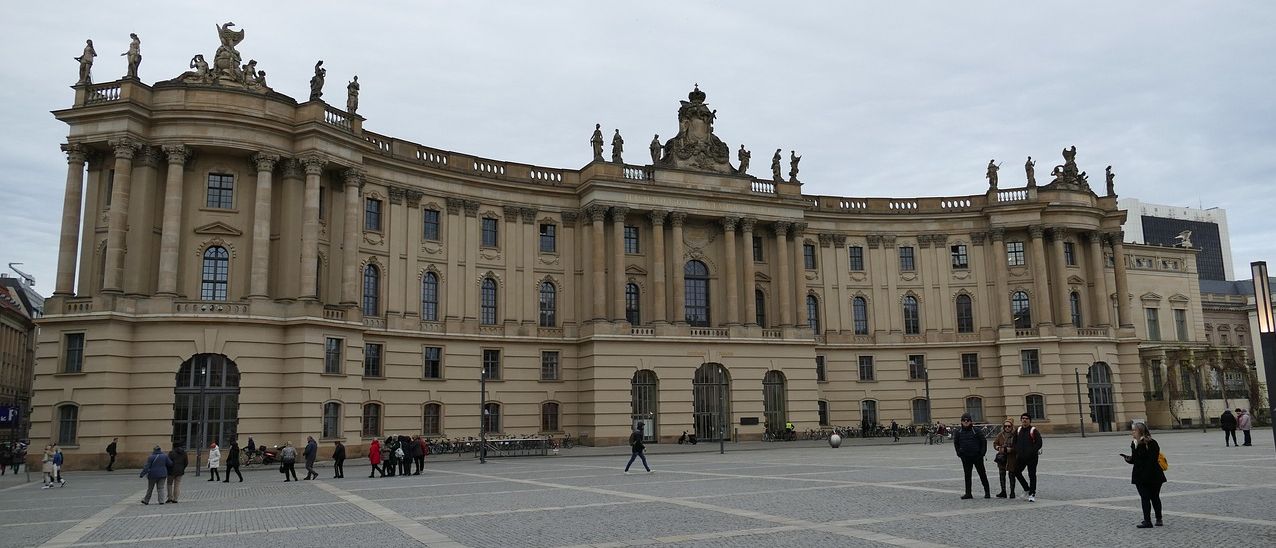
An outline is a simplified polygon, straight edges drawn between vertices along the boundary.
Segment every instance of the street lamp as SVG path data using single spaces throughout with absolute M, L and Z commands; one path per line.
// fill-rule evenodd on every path
M 1271 288 L 1265 261 L 1251 262 L 1251 268 L 1253 280 L 1260 345 L 1267 379 L 1267 391 L 1269 412 L 1268 416 L 1273 422 L 1273 432 L 1276 433 L 1276 404 L 1272 403 L 1276 395 L 1276 390 L 1273 386 L 1273 381 L 1276 381 L 1276 320 L 1273 316 L 1273 308 Z
M 920 365 L 922 369 L 921 371 L 924 382 L 925 390 L 925 395 L 926 405 L 925 409 L 926 413 L 926 424 L 930 425 L 932 421 L 932 409 L 928 368 L 923 357 Z
M 726 392 L 731 388 L 727 380 L 723 366 L 719 366 L 719 377 L 721 385 L 720 394 L 720 406 L 721 406 L 719 435 L 720 447 L 720 454 L 725 454 L 725 427 L 728 420 L 726 405 Z
M 485 365 L 481 370 L 480 383 L 480 443 L 479 454 L 480 464 L 486 464 L 486 427 L 488 420 L 488 412 L 486 404 L 486 390 L 487 370 Z

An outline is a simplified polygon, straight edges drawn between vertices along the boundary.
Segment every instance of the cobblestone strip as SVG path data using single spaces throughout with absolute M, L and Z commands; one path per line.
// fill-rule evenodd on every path
M 413 516 L 412 520 L 433 520 L 466 517 L 491 516 L 513 514 L 519 514 L 548 511 L 559 511 L 563 510 L 641 504 L 647 503 L 647 501 L 632 500 L 632 501 L 611 502 L 558 506 L 524 508 L 518 509 L 438 515 Z
M 131 494 L 64 531 L 41 545 L 41 548 L 67 547 L 74 544 L 113 517 L 123 511 L 129 504 L 137 504 L 146 493 L 144 489 Z
M 150 537 L 142 539 L 129 539 L 81 543 L 74 544 L 75 547 L 100 546 L 128 544 L 132 544 L 143 541 L 149 542 L 160 541 L 176 541 L 196 539 L 206 539 L 247 535 L 253 535 L 306 530 L 336 528 L 363 525 L 381 524 L 382 521 L 370 521 L 349 522 L 304 526 L 287 527 L 267 529 L 245 530 L 227 532 L 173 536 L 167 537 Z
M 400 530 L 425 546 L 444 548 L 466 548 L 466 546 L 441 533 L 429 528 L 422 524 L 406 517 L 375 502 L 345 491 L 323 481 L 319 481 L 314 484 L 339 498 L 355 505 L 384 522 Z
M 1208 514 L 1174 511 L 1163 511 L 1164 515 L 1217 521 L 1265 526 L 1270 527 L 1276 527 L 1276 521 L 1244 518 L 1222 515 Z M 1121 510 L 1142 513 L 1141 507 L 1132 507 L 1093 503 L 1076 504 L 1076 505 L 1086 507 L 1117 510 Z

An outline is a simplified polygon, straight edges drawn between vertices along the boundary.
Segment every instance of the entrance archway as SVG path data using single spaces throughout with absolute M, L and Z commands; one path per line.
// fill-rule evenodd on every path
M 215 440 L 219 446 L 226 445 L 237 438 L 238 408 L 238 399 L 240 391 L 240 375 L 236 364 L 225 356 L 218 354 L 198 354 L 183 362 L 176 376 L 175 397 L 172 436 L 172 444 L 186 448 L 203 447 Z
M 764 412 L 767 430 L 773 434 L 777 434 L 784 431 L 787 420 L 786 381 L 784 374 L 779 371 L 773 370 L 767 372 L 764 377 L 763 384 Z
M 730 379 L 725 366 L 715 363 L 707 363 L 700 366 L 696 371 L 693 378 L 693 422 L 697 437 L 701 440 L 715 441 L 721 439 L 730 439 Z
M 643 422 L 645 430 L 645 442 L 658 442 L 658 378 L 654 371 L 648 370 L 638 370 L 631 379 L 631 418 L 633 425 Z
M 1089 393 L 1091 420 L 1098 425 L 1099 431 L 1104 432 L 1113 431 L 1114 411 L 1113 386 L 1111 380 L 1111 370 L 1105 362 L 1095 362 L 1089 369 L 1087 373 L 1087 384 Z

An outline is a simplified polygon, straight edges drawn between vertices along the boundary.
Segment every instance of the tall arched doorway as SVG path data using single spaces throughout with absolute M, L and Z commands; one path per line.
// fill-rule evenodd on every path
M 631 379 L 631 417 L 633 425 L 643 422 L 645 430 L 645 442 L 658 442 L 658 377 L 652 370 L 638 370 Z
M 1097 424 L 1099 431 L 1104 432 L 1113 431 L 1114 411 L 1113 388 L 1111 380 L 1111 370 L 1105 362 L 1096 362 L 1088 369 L 1087 378 L 1092 422 Z
M 240 375 L 235 363 L 222 354 L 198 354 L 183 362 L 176 377 L 172 443 L 176 446 L 189 448 L 206 446 L 213 440 L 221 447 L 236 439 L 238 418 L 238 400 L 240 389 Z
M 702 440 L 730 439 L 730 380 L 725 366 L 715 363 L 705 363 L 697 369 L 693 378 L 693 421 L 697 437 Z
M 787 420 L 786 377 L 779 371 L 773 370 L 767 372 L 764 377 L 763 384 L 764 412 L 767 430 L 774 434 L 784 431 Z

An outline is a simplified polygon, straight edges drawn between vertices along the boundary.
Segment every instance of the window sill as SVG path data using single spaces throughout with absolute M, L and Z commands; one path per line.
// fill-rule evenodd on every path
M 66 449 L 78 449 L 81 447 L 78 445 L 67 445 L 59 444 L 57 445 L 59 448 Z
M 563 383 L 566 382 L 562 379 L 545 379 L 541 378 L 538 382 L 545 383 Z
M 372 229 L 365 227 L 363 230 L 364 234 L 373 234 L 381 236 L 384 236 L 384 231 L 381 229 Z
M 506 381 L 502 378 L 489 378 L 485 380 L 487 381 L 486 382 L 502 382 Z
M 348 374 L 342 373 L 327 372 L 323 372 L 320 376 L 329 377 L 338 377 L 343 378 L 348 376 Z
M 982 380 L 985 378 L 981 377 L 966 377 L 964 376 L 959 379 L 961 380 Z
M 205 212 L 221 213 L 232 214 L 238 214 L 240 210 L 233 208 L 228 209 L 226 208 L 200 207 L 198 211 Z
M 342 441 L 342 442 L 346 441 L 346 437 L 321 437 L 316 441 L 323 442 L 333 442 Z
M 829 384 L 827 383 L 831 382 L 826 379 L 823 380 L 817 379 L 817 384 Z
M 69 377 L 84 376 L 87 374 L 83 371 L 73 372 L 68 372 L 62 371 L 64 372 L 58 372 L 53 375 L 56 377 Z
M 952 270 L 957 271 L 964 271 L 968 272 L 970 270 L 968 265 L 964 265 L 960 266 L 956 265 L 952 265 Z
M 368 376 L 364 375 L 360 377 L 360 378 L 364 380 L 386 380 L 386 377 L 382 376 Z
M 443 377 L 422 377 L 418 379 L 426 382 L 440 382 L 448 380 Z
M 1021 373 L 1020 377 L 1044 377 L 1045 375 L 1041 373 Z
M 855 382 L 868 383 L 874 383 L 879 382 L 875 379 L 860 379 Z

